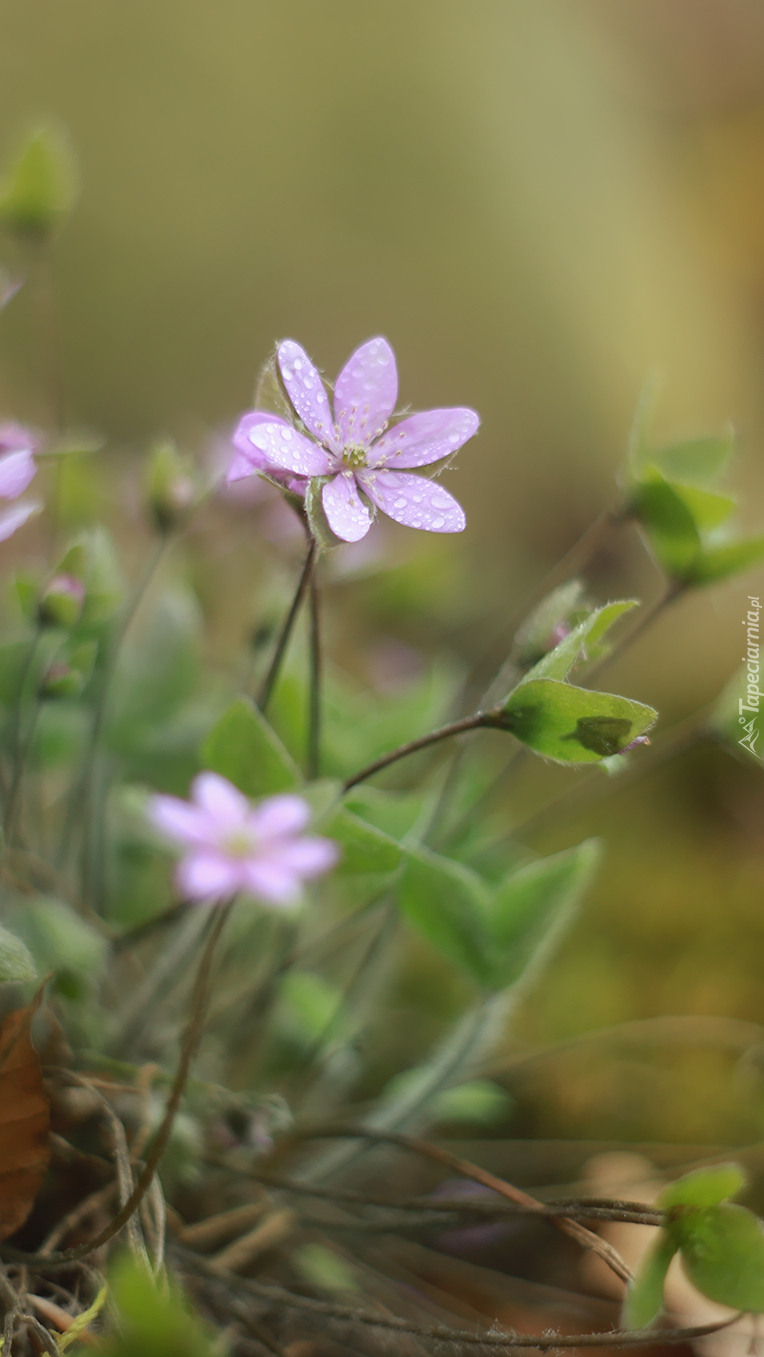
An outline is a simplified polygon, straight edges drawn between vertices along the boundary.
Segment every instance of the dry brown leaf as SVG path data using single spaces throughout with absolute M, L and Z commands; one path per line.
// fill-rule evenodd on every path
M 10 1012 L 0 1026 L 0 1241 L 15 1233 L 28 1217 L 47 1170 L 50 1157 L 50 1108 L 44 1089 L 40 1057 L 32 1044 L 30 1032 L 32 1019 L 41 999 L 41 992 L 29 1007 Z

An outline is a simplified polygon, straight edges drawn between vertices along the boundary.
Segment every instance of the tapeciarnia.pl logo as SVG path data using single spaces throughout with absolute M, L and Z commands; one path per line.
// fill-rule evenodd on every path
M 747 631 L 747 654 L 742 658 L 747 667 L 746 686 L 746 697 L 739 699 L 739 723 L 744 726 L 745 735 L 737 742 L 752 754 L 757 756 L 756 743 L 758 736 L 757 719 L 760 708 L 761 691 L 759 687 L 760 665 L 760 644 L 759 621 L 761 606 L 759 597 L 747 596 L 750 607 L 742 623 Z M 752 713 L 749 720 L 744 713 Z

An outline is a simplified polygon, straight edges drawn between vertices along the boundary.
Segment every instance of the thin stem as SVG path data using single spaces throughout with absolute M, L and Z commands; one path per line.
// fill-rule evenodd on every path
M 310 683 L 307 768 L 309 781 L 318 778 L 320 771 L 321 730 L 322 649 L 321 644 L 320 591 L 318 579 L 318 556 L 314 551 L 310 576 Z
M 215 1270 L 211 1262 L 185 1251 L 184 1260 L 190 1269 L 209 1277 L 212 1283 L 220 1284 L 221 1279 L 273 1304 L 318 1315 L 343 1323 L 358 1324 L 418 1337 L 439 1344 L 445 1343 L 502 1350 L 531 1349 L 553 1352 L 559 1349 L 591 1347 L 595 1348 L 650 1347 L 656 1344 L 656 1333 L 652 1329 L 629 1331 L 612 1330 L 581 1335 L 559 1334 L 528 1335 L 509 1332 L 497 1333 L 494 1327 L 478 1332 L 441 1325 L 416 1324 L 409 1320 L 364 1310 L 359 1307 L 320 1300 L 293 1292 L 281 1286 Z M 714 1323 L 691 1328 L 660 1330 L 660 1344 L 682 1344 L 728 1327 L 743 1316 L 739 1312 Z M 237 1309 L 247 1324 L 249 1312 Z
M 537 1214 L 545 1214 L 544 1204 L 515 1186 L 441 1147 L 412 1136 L 400 1133 L 378 1131 L 368 1128 L 337 1127 L 303 1133 L 298 1139 L 340 1138 L 361 1139 L 397 1145 L 444 1165 L 462 1176 L 473 1180 Z M 602 1238 L 567 1216 L 552 1219 L 555 1226 L 578 1242 L 581 1247 L 598 1255 L 621 1280 L 628 1284 L 633 1279 L 633 1274 L 619 1253 Z
M 191 1014 L 184 1040 L 178 1066 L 162 1122 L 153 1140 L 142 1171 L 131 1194 L 109 1224 L 92 1240 L 69 1250 L 48 1255 L 44 1258 L 12 1250 L 13 1261 L 20 1261 L 30 1266 L 44 1267 L 51 1263 L 71 1262 L 88 1256 L 114 1237 L 135 1213 L 149 1188 L 155 1172 L 170 1139 L 176 1115 L 181 1103 L 191 1064 L 200 1043 L 209 998 L 210 982 L 215 950 L 236 901 L 232 900 L 219 909 L 200 961 L 191 1001 Z
M 425 735 L 398 747 L 374 761 L 344 782 L 343 793 L 396 762 L 444 740 L 479 728 L 500 727 L 496 714 L 491 712 L 479 712 L 453 722 Z
M 295 594 L 279 635 L 273 657 L 257 698 L 257 704 L 264 715 L 277 681 L 292 631 L 312 575 L 317 549 L 316 541 L 311 537 L 309 541 L 306 556 Z
M 144 572 L 130 599 L 111 643 L 102 674 L 100 686 L 94 705 L 89 739 L 79 776 L 72 787 L 56 858 L 56 866 L 61 866 L 68 846 L 72 839 L 75 822 L 81 813 L 84 817 L 86 828 L 83 865 L 84 869 L 83 894 L 88 905 L 92 873 L 88 850 L 94 847 L 92 840 L 94 827 L 91 823 L 95 799 L 92 786 L 95 775 L 98 748 L 108 709 L 108 702 L 117 661 L 127 633 L 171 541 L 168 536 L 163 536 L 158 542 Z M 103 798 L 99 803 L 103 809 Z

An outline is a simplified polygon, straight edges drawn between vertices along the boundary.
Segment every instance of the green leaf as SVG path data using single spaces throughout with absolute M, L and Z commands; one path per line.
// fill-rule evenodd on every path
M 37 970 L 31 953 L 23 941 L 11 932 L 0 925 L 0 983 L 34 981 L 37 977 Z
M 663 1308 L 664 1285 L 667 1272 L 678 1246 L 664 1231 L 660 1231 L 657 1237 L 648 1248 L 640 1261 L 636 1275 L 628 1290 L 623 1311 L 623 1326 L 630 1330 L 648 1327 L 657 1317 Z
M 299 771 L 278 738 L 257 707 L 247 698 L 239 696 L 222 715 L 207 736 L 202 747 L 201 756 L 203 767 L 225 777 L 248 796 L 253 798 L 294 789 L 301 782 Z
M 493 978 L 488 955 L 487 919 L 489 900 L 487 888 L 480 877 L 462 864 L 440 856 L 424 848 L 407 851 L 404 871 L 398 894 L 398 902 L 401 910 L 419 932 L 440 951 L 468 971 L 479 983 L 489 985 Z
M 676 1207 L 677 1216 L 671 1223 L 671 1232 L 675 1240 L 679 1239 L 684 1267 L 691 1282 L 708 1298 L 722 1305 L 749 1313 L 764 1313 L 764 1232 L 761 1221 L 744 1207 L 734 1204 L 722 1204 L 704 1207 Z
M 7 914 L 8 921 L 29 949 L 40 973 L 56 972 L 56 986 L 68 997 L 81 998 L 88 984 L 96 982 L 105 961 L 107 946 L 105 938 L 63 901 L 48 896 L 40 896 L 11 905 Z
M 646 531 L 651 548 L 660 566 L 672 578 L 685 579 L 701 548 L 700 534 L 692 512 L 678 491 L 656 472 L 650 479 L 640 484 L 633 491 L 628 508 L 629 514 L 638 519 Z
M 74 204 L 77 195 L 75 161 L 69 139 L 59 126 L 48 125 L 37 128 L 26 138 L 0 190 L 0 221 L 8 230 L 21 237 L 38 240 L 49 238 L 63 223 Z
M 507 986 L 517 980 L 541 949 L 546 952 L 552 940 L 556 941 L 563 926 L 569 922 L 591 880 L 601 855 L 599 841 L 590 840 L 576 847 L 526 865 L 512 872 L 499 886 L 490 905 L 488 925 L 490 940 L 490 953 L 494 982 L 499 987 Z
M 515 1106 L 515 1101 L 507 1091 L 489 1079 L 476 1079 L 443 1091 L 432 1100 L 430 1107 L 433 1116 L 440 1121 L 458 1121 L 478 1125 L 486 1125 L 507 1116 Z
M 322 1244 L 314 1242 L 303 1244 L 291 1253 L 291 1260 L 310 1286 L 336 1294 L 345 1294 L 358 1291 L 359 1287 L 354 1274 L 348 1263 L 333 1250 Z
M 633 599 L 612 602 L 594 611 L 537 663 L 523 679 L 522 683 L 544 678 L 564 680 L 574 666 L 583 658 L 588 658 L 587 650 L 601 640 L 609 628 L 624 614 L 637 606 L 638 600 Z
M 735 497 L 711 493 L 703 489 L 688 485 L 679 485 L 675 483 L 671 487 L 680 497 L 690 512 L 700 533 L 710 532 L 724 524 L 738 506 Z
M 156 1283 L 147 1270 L 123 1254 L 110 1276 L 112 1294 L 119 1316 L 119 1331 L 100 1346 L 104 1357 L 189 1357 L 220 1357 L 220 1348 L 207 1333 L 202 1321 L 190 1312 L 181 1296 L 165 1282 Z
M 702 484 L 713 480 L 722 472 L 734 449 L 734 435 L 731 429 L 725 436 L 700 437 L 679 442 L 651 452 L 650 459 L 667 479 L 682 482 L 698 482 Z
M 514 637 L 512 658 L 521 669 L 526 669 L 539 661 L 548 650 L 550 636 L 560 623 L 569 624 L 574 613 L 582 608 L 585 586 L 581 580 L 573 579 L 553 591 L 542 600 L 518 629 Z
M 281 998 L 286 1010 L 286 1024 L 297 1039 L 306 1044 L 310 1044 L 323 1033 L 342 1009 L 343 993 L 337 986 L 331 984 L 317 973 L 304 971 L 291 971 L 285 976 L 281 988 Z
M 619 752 L 635 738 L 651 727 L 658 715 L 653 708 L 620 696 L 576 687 L 554 679 L 540 679 L 520 684 L 510 696 L 503 710 L 500 724 L 524 744 L 543 756 L 562 763 L 593 763 Z
M 743 1169 L 735 1163 L 728 1163 L 699 1169 L 686 1174 L 663 1190 L 658 1199 L 659 1207 L 666 1209 L 677 1205 L 706 1206 L 716 1205 L 738 1194 L 747 1183 L 747 1177 Z
M 342 544 L 342 540 L 336 536 L 329 525 L 323 506 L 322 495 L 323 486 L 332 478 L 328 477 L 314 477 L 308 481 L 304 499 L 304 510 L 308 520 L 311 535 L 322 550 L 327 550 Z
M 764 561 L 764 533 L 749 538 L 739 539 L 716 545 L 704 546 L 696 558 L 687 575 L 687 582 L 697 587 L 715 583 L 740 573 Z
M 382 877 L 395 871 L 401 860 L 402 851 L 400 845 L 387 834 L 361 819 L 345 807 L 341 807 L 319 824 L 321 832 L 339 843 L 342 849 L 342 855 L 333 875 L 378 874 Z
M 280 378 L 275 351 L 262 368 L 259 374 L 255 390 L 253 406 L 254 410 L 274 413 L 291 422 L 294 416 L 292 408 L 285 394 Z

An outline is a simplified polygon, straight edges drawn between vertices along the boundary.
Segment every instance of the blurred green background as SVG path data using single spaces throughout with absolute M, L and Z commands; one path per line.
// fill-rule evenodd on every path
M 131 0 L 4 0 L 0 14 L 0 150 L 9 155 L 26 127 L 43 115 L 68 126 L 82 166 L 82 199 L 58 246 L 67 422 L 103 432 L 117 500 L 124 462 L 164 432 L 202 453 L 249 404 L 256 372 L 276 337 L 297 337 L 330 376 L 368 335 L 387 334 L 399 357 L 402 400 L 415 408 L 466 403 L 481 412 L 483 428 L 448 483 L 469 512 L 463 540 L 422 545 L 422 572 L 443 576 L 431 631 L 463 659 L 485 647 L 528 590 L 610 499 L 634 405 L 649 370 L 664 378 L 655 432 L 664 439 L 736 425 L 742 444 L 735 477 L 746 527 L 764 519 L 764 12 L 755 0 L 393 0 L 379 6 L 352 0 Z M 533 842 L 552 851 L 595 831 L 609 837 L 608 866 L 549 982 L 528 1002 L 518 1030 L 525 1041 L 544 1042 L 625 1020 L 665 1013 L 721 1014 L 764 1022 L 764 798 L 759 767 L 704 749 L 586 813 L 563 816 Z M 642 1060 L 580 1054 L 517 1087 L 519 1133 L 724 1141 L 760 1137 L 764 1104 L 756 1072 L 735 1070 L 735 1055 L 701 1046 Z M 715 695 L 736 667 L 746 594 L 764 587 L 761 573 L 697 596 L 664 618 L 608 682 L 659 707 L 669 723 Z M 1 414 L 46 423 L 41 353 L 24 291 L 0 323 Z M 593 589 L 656 595 L 659 579 L 635 537 L 625 533 L 593 562 Z M 401 1044 L 440 974 L 419 949 L 394 1004 Z M 228 613 L 245 559 L 216 548 Z M 407 621 L 404 599 L 398 630 L 409 643 L 421 620 Z M 534 779 L 512 795 L 519 818 Z M 30 550 L 24 538 L 5 558 Z

